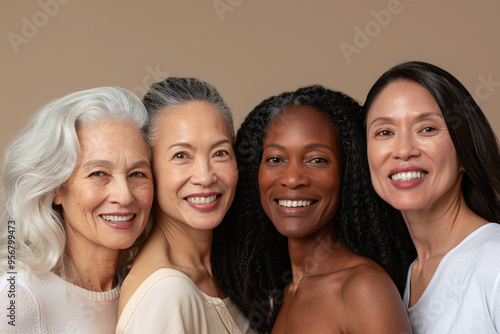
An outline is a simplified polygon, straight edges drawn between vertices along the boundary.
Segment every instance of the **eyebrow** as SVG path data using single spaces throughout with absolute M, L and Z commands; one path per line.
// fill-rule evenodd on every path
M 104 160 L 97 159 L 93 160 L 90 160 L 86 162 L 81 166 L 84 167 L 99 165 L 108 167 L 112 167 L 113 165 L 114 164 L 110 161 Z
M 416 121 L 420 121 L 421 120 L 432 116 L 436 116 L 442 119 L 444 119 L 443 115 L 441 113 L 435 112 L 426 112 L 421 114 L 416 117 Z M 394 121 L 395 120 L 391 117 L 386 117 L 382 116 L 376 118 L 371 122 L 370 123 L 368 127 L 370 127 L 375 123 L 379 122 L 386 123 L 390 123 Z
M 190 144 L 185 142 L 179 142 L 171 145 L 167 150 L 169 150 L 175 147 L 182 147 L 191 148 L 192 150 L 193 146 Z M 230 140 L 226 139 L 222 139 L 211 145 L 210 149 L 212 149 L 223 144 L 227 144 L 232 145 L 232 143 Z
M 86 162 L 82 165 L 82 168 L 84 168 L 92 166 L 104 166 L 110 168 L 112 168 L 114 165 L 111 161 L 98 159 L 93 159 L 95 160 L 90 160 Z M 137 161 L 136 161 L 129 167 L 133 169 L 140 167 L 146 167 L 150 168 L 150 162 L 146 160 L 142 159 Z
M 325 144 L 317 143 L 306 144 L 305 147 L 306 149 L 310 149 L 321 148 L 331 149 L 333 148 Z
M 310 149 L 321 148 L 332 149 L 332 147 L 324 144 L 318 143 L 312 143 L 304 146 L 305 149 Z M 281 150 L 285 150 L 285 147 L 281 145 L 273 143 L 274 144 L 269 144 L 263 147 L 263 149 L 271 148 L 275 148 Z
M 150 168 L 151 166 L 149 161 L 147 160 L 142 159 L 133 163 L 130 167 L 133 169 L 141 167 L 145 167 Z

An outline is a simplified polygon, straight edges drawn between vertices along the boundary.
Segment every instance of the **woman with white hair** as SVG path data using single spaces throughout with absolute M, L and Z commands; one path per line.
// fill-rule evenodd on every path
M 104 87 L 74 93 L 54 101 L 40 110 L 10 144 L 6 152 L 3 173 L 3 187 L 4 203 L 0 228 L 0 306 L 1 312 L 0 333 L 113 333 L 116 325 L 118 300 L 121 282 L 133 256 L 136 240 L 150 229 L 146 227 L 153 198 L 153 186 L 149 151 L 141 131 L 147 124 L 146 112 L 140 100 L 127 90 L 119 88 Z

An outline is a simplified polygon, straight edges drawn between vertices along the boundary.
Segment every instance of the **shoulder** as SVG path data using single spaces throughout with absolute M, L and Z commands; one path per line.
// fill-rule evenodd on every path
M 136 257 L 129 272 L 122 283 L 120 295 L 119 308 L 119 315 L 125 305 L 136 292 L 140 288 L 144 289 L 144 285 L 147 280 L 153 287 L 156 282 L 171 276 L 161 270 L 169 267 L 162 250 L 161 238 L 158 238 L 158 232 L 154 230 Z
M 376 263 L 366 258 L 366 261 L 359 263 L 355 266 L 348 269 L 347 271 L 345 280 L 342 287 L 342 295 L 346 300 L 348 302 L 353 302 L 360 298 L 362 298 L 365 302 L 372 298 L 376 300 L 378 298 L 374 298 L 374 294 L 378 293 L 385 294 L 394 290 L 399 294 L 388 274 Z
M 409 329 L 409 325 L 405 310 L 399 292 L 390 277 L 381 267 L 371 260 L 366 259 L 350 269 L 342 288 L 341 300 L 344 307 L 344 317 L 348 326 L 352 332 L 371 332 L 398 333 Z
M 499 241 L 500 233 L 500 224 L 496 223 L 487 223 L 477 229 L 471 233 L 467 239 L 470 239 L 470 242 L 485 241 L 491 242 L 498 247 L 500 246 L 500 239 Z
M 165 297 L 169 297 L 165 302 L 169 301 L 172 302 L 177 297 L 184 297 L 190 292 L 199 292 L 196 286 L 186 274 L 176 270 L 168 268 L 160 268 L 154 272 L 141 282 L 134 280 L 133 276 L 129 278 L 134 281 L 132 285 L 126 285 L 125 281 L 121 293 L 130 294 L 129 301 L 133 298 L 137 300 L 138 298 L 142 299 L 147 297 L 149 295 L 156 297 L 160 296 Z
M 126 332 L 135 329 L 147 332 L 157 332 L 161 328 L 162 331 L 167 328 L 182 329 L 190 328 L 193 315 L 202 313 L 203 307 L 203 300 L 195 284 L 184 274 L 176 270 L 167 268 L 161 268 L 153 273 L 143 281 L 123 307 L 119 316 L 117 332 Z M 175 330 L 171 332 L 183 332 Z
M 484 248 L 497 250 L 500 249 L 500 224 L 496 223 L 490 223 L 483 226 L 477 230 L 475 232 L 472 236 L 475 242 Z
M 7 274 L 0 277 L 0 307 L 5 311 L 6 321 L 2 320 L 0 324 L 0 333 L 6 333 L 16 332 L 38 333 L 41 327 L 41 312 L 38 297 L 34 292 L 27 279 L 27 273 L 23 272 L 15 275 Z M 15 327 L 15 331 L 11 330 Z
M 128 317 L 135 313 L 150 313 L 158 311 L 162 313 L 165 308 L 169 309 L 171 313 L 177 313 L 174 310 L 197 307 L 203 307 L 203 298 L 200 291 L 187 275 L 179 271 L 168 268 L 161 268 L 153 273 L 143 281 L 130 297 L 127 302 L 121 305 L 119 316 L 123 316 Z
M 492 273 L 495 272 L 500 272 L 500 263 L 499 259 L 500 249 L 500 224 L 494 223 L 491 223 L 484 225 L 473 232 L 458 246 L 449 253 L 453 263 L 458 262 L 463 263 L 468 262 L 471 264 L 467 268 L 477 270 L 485 270 Z

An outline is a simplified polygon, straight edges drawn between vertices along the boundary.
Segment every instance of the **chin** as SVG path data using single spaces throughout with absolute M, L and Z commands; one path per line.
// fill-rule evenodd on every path
M 295 228 L 288 226 L 282 227 L 284 226 L 279 227 L 275 226 L 278 232 L 282 235 L 286 237 L 293 238 L 301 238 L 305 237 L 309 235 L 309 231 L 305 231 L 298 229 L 300 228 Z
M 130 248 L 135 242 L 139 236 L 138 234 L 138 236 L 130 237 L 123 237 L 112 240 L 109 240 L 106 245 L 109 249 L 118 250 L 122 250 Z
M 194 228 L 198 230 L 212 230 L 219 226 L 222 221 L 222 218 L 218 219 L 211 220 L 213 219 L 195 222 L 192 224 L 190 225 Z
M 395 209 L 401 211 L 417 211 L 423 209 L 421 205 L 417 205 L 413 202 L 409 203 L 400 203 L 402 202 L 396 203 L 388 203 Z

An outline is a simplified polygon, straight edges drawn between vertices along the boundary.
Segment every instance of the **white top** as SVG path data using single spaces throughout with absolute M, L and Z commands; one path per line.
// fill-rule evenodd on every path
M 500 333 L 500 224 L 494 223 L 489 223 L 477 229 L 444 256 L 425 290 L 420 298 L 413 307 L 408 308 L 410 289 L 411 265 L 408 272 L 407 281 L 403 300 L 406 306 L 410 322 L 414 333 L 434 333 L 438 334 L 449 333 Z
M 21 271 L 14 275 L 8 273 L 0 278 L 0 333 L 28 333 L 32 334 L 65 333 L 80 333 L 84 334 L 93 333 L 113 333 L 116 325 L 119 291 L 119 287 L 107 292 L 94 292 L 79 287 L 68 282 L 51 272 L 40 275 L 31 274 L 29 280 L 26 271 Z
M 234 304 L 228 298 L 222 299 L 209 296 L 201 291 L 187 275 L 179 271 L 168 268 L 161 268 L 147 278 L 134 293 L 126 305 L 118 321 L 116 333 L 166 333 L 179 334 L 183 333 L 190 334 L 222 334 L 227 333 L 236 334 L 257 333 L 250 328 L 248 321 Z

